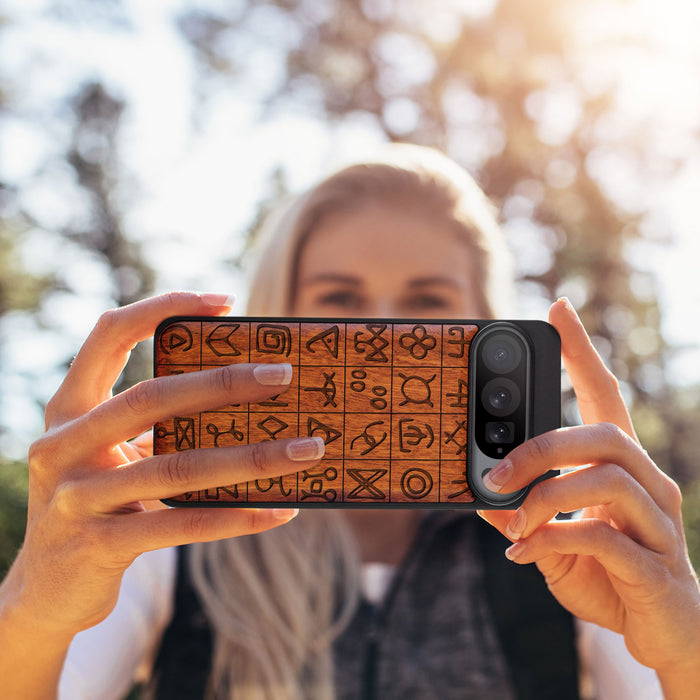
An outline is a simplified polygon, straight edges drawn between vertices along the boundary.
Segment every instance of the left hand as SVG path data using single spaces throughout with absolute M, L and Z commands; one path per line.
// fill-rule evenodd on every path
M 517 511 L 484 511 L 479 514 L 515 542 L 506 555 L 517 563 L 535 563 L 544 576 L 551 592 L 573 615 L 623 634 L 629 651 L 641 663 L 656 669 L 660 677 L 696 679 L 700 672 L 700 588 L 688 556 L 681 517 L 681 494 L 677 485 L 656 466 L 638 442 L 616 378 L 607 369 L 593 347 L 572 306 L 561 299 L 550 308 L 550 321 L 561 335 L 563 360 L 575 391 L 584 425 L 556 430 L 534 438 L 517 447 L 489 474 L 488 487 L 506 493 L 516 491 L 551 469 L 577 468 L 536 484 Z M 558 512 L 568 512 L 581 509 L 581 518 L 568 521 L 552 520 Z

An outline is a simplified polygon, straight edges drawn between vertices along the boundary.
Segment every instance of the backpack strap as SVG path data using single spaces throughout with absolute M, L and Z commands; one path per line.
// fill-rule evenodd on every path
M 493 527 L 479 518 L 481 531 L 480 540 L 483 545 L 487 594 L 503 651 L 511 671 L 513 685 L 520 700 L 579 700 L 578 665 L 573 616 L 560 605 L 549 591 L 542 575 L 534 564 L 520 565 L 510 561 L 503 554 L 510 542 Z

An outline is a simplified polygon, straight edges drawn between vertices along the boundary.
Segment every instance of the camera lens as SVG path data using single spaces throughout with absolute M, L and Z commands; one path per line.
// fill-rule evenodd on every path
M 486 438 L 487 442 L 492 443 L 503 444 L 512 443 L 514 439 L 514 424 L 511 422 L 488 422 L 486 425 Z
M 490 406 L 497 410 L 502 410 L 510 405 L 512 397 L 510 392 L 504 387 L 498 387 L 490 393 L 488 398 Z
M 520 404 L 521 400 L 521 393 L 517 385 L 510 379 L 503 377 L 497 377 L 486 383 L 481 393 L 481 400 L 484 407 L 490 414 L 500 417 L 506 416 L 516 411 Z
M 484 362 L 488 369 L 496 373 L 502 374 L 510 372 L 516 368 L 520 362 L 522 357 L 522 350 L 518 341 L 514 337 L 500 333 L 487 340 L 484 346 L 482 357 Z

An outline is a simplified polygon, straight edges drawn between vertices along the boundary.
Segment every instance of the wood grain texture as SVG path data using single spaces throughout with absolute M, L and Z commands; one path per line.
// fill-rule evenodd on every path
M 221 319 L 175 320 L 162 326 L 155 340 L 155 374 L 160 376 L 201 370 L 238 362 L 291 362 L 295 372 L 287 391 L 264 402 L 226 406 L 192 416 L 180 416 L 154 426 L 154 452 L 160 454 L 188 449 L 227 446 L 306 435 L 323 436 L 327 454 L 317 467 L 276 478 L 223 486 L 182 494 L 168 501 L 173 503 L 231 505 L 400 503 L 449 504 L 474 502 L 466 480 L 467 434 L 467 378 L 469 345 L 478 328 L 474 325 L 449 322 L 280 322 L 275 319 Z

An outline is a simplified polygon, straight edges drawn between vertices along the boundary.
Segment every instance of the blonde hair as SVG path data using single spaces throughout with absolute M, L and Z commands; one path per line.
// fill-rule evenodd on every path
M 335 697 L 331 646 L 334 639 L 350 620 L 359 599 L 359 562 L 354 540 L 339 511 L 326 510 L 301 513 L 287 525 L 263 533 L 191 546 L 190 574 L 214 631 L 214 652 L 207 696 L 237 700 L 331 700 Z
M 352 536 L 339 511 L 303 512 L 287 525 L 261 534 L 192 546 L 190 573 L 214 631 L 214 655 L 208 693 L 218 698 L 253 700 L 331 700 L 334 696 L 331 643 L 352 616 L 359 597 L 359 559 Z M 271 215 L 257 240 L 259 251 L 250 284 L 248 314 L 263 316 L 289 314 L 293 306 L 300 251 L 324 215 L 355 210 L 373 203 L 410 204 L 440 221 L 450 224 L 473 252 L 473 276 L 485 317 L 503 316 L 509 308 L 513 279 L 511 263 L 490 203 L 473 180 L 462 168 L 436 151 L 418 146 L 393 145 L 378 160 L 345 167 Z

